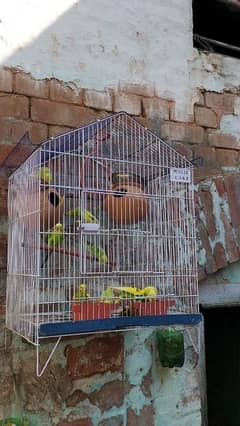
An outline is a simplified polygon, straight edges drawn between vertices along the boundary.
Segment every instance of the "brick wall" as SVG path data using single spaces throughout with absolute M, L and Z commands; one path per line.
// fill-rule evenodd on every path
M 199 92 L 199 100 L 194 106 L 194 118 L 192 122 L 180 122 L 174 120 L 175 112 L 175 103 L 170 99 L 164 99 L 156 97 L 153 88 L 131 84 L 126 85 L 120 84 L 118 93 L 108 89 L 104 91 L 98 91 L 78 88 L 71 83 L 67 84 L 55 79 L 45 80 L 34 80 L 30 75 L 18 70 L 6 69 L 0 69 L 0 161 L 6 156 L 14 143 L 15 143 L 27 129 L 33 142 L 37 144 L 50 137 L 94 120 L 107 114 L 123 110 L 137 117 L 147 127 L 154 130 L 163 138 L 167 138 L 178 146 L 189 157 L 194 157 L 200 155 L 205 159 L 206 165 L 211 167 L 236 166 L 240 148 L 240 142 L 234 135 L 219 133 L 220 122 L 224 115 L 236 115 L 236 102 L 240 97 L 235 93 L 225 93 Z
M 199 267 L 200 279 L 239 259 L 239 224 L 237 207 L 239 203 L 239 180 L 238 175 L 240 142 L 234 134 L 224 133 L 221 123 L 224 117 L 239 117 L 239 93 L 223 93 L 199 92 L 199 100 L 194 106 L 194 117 L 192 122 L 175 121 L 175 105 L 172 99 L 163 99 L 156 96 L 153 87 L 130 84 L 120 84 L 117 93 L 112 90 L 96 91 L 64 83 L 55 79 L 35 80 L 29 75 L 17 69 L 0 69 L 0 163 L 6 157 L 20 137 L 28 130 L 32 141 L 36 145 L 46 139 L 109 114 L 123 110 L 133 115 L 145 126 L 167 139 L 184 155 L 190 159 L 200 156 L 204 158 L 204 167 L 196 170 L 196 203 L 198 215 Z M 158 388 L 159 361 L 154 359 L 154 334 L 145 336 L 135 335 L 136 343 L 129 344 L 130 335 L 118 336 L 115 343 L 113 336 L 71 342 L 62 346 L 56 363 L 51 364 L 45 376 L 39 381 L 35 377 L 33 352 L 12 335 L 8 353 L 3 352 L 4 344 L 0 329 L 0 348 L 5 363 L 0 376 L 1 393 L 0 402 L 0 417 L 9 413 L 8 408 L 21 398 L 21 410 L 32 416 L 33 424 L 56 425 L 60 426 L 69 425 L 152 425 L 164 420 L 158 406 L 162 404 L 164 415 L 169 416 L 160 397 L 154 394 L 154 387 Z M 7 236 L 7 179 L 2 172 L 0 179 L 0 320 L 4 325 L 4 312 Z M 192 383 L 185 390 L 176 388 L 177 395 L 169 395 L 169 406 L 171 410 L 183 400 L 188 398 L 187 392 L 191 392 L 191 400 L 183 406 L 186 413 L 182 424 L 200 425 L 199 409 L 191 415 L 191 403 L 198 404 L 199 398 L 193 373 Z M 189 368 L 194 370 L 198 364 L 193 359 L 192 348 L 186 366 L 189 375 Z M 169 375 L 177 383 L 178 372 L 174 371 Z M 130 364 L 135 372 L 130 381 L 131 371 L 126 372 Z M 165 375 L 163 371 L 161 386 L 164 386 Z M 147 366 L 140 363 L 146 356 Z M 37 423 L 40 412 L 43 418 Z M 157 402 L 156 408 L 153 402 L 155 398 Z

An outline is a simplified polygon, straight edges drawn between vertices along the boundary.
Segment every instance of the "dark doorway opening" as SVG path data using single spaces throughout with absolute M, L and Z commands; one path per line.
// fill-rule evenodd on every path
M 194 46 L 200 49 L 207 50 L 211 52 L 215 52 L 226 55 L 240 58 L 240 33 L 239 29 L 240 23 L 240 0 L 193 0 L 193 22 L 194 42 Z
M 208 426 L 240 426 L 240 307 L 230 307 L 228 308 L 202 309 L 204 317 L 205 329 L 206 362 L 207 384 L 208 420 Z

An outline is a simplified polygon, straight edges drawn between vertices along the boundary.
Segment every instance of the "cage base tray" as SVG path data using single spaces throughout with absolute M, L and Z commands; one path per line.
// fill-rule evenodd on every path
M 59 322 L 43 324 L 39 325 L 39 337 L 61 336 L 68 335 L 88 333 L 113 331 L 122 330 L 134 327 L 160 326 L 177 325 L 195 325 L 202 321 L 202 314 L 174 314 L 150 316 L 108 318 L 99 320 L 85 320 L 77 321 Z

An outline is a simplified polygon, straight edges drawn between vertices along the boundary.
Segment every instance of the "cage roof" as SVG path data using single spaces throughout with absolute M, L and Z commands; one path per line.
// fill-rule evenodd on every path
M 51 138 L 49 140 L 42 142 L 16 170 L 19 169 L 34 156 L 35 156 L 37 151 L 40 151 L 40 155 L 34 158 L 35 166 L 37 167 L 47 162 L 56 157 L 73 151 L 80 150 L 83 145 L 96 136 L 99 131 L 103 132 L 107 128 L 114 132 L 119 131 L 123 131 L 123 119 L 124 121 L 124 130 L 128 137 L 143 138 L 147 138 L 147 136 L 151 136 L 151 144 L 145 144 L 143 147 L 139 142 L 138 154 L 141 150 L 147 157 L 147 151 L 151 152 L 151 159 L 153 156 L 153 144 L 157 145 L 161 144 L 164 148 L 167 162 L 173 167 L 193 167 L 193 163 L 180 153 L 167 142 L 163 140 L 132 117 L 127 113 L 123 111 L 106 117 L 72 130 Z M 155 149 L 154 156 L 154 162 L 156 165 L 160 158 Z M 138 159 L 135 152 L 135 161 Z M 21 145 L 21 140 L 17 143 Z M 174 161 L 170 160 L 174 157 Z

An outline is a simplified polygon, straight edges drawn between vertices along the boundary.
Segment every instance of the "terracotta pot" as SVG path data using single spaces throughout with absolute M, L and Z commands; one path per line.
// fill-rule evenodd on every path
M 106 318 L 110 318 L 111 316 L 112 309 L 116 308 L 116 305 L 111 303 L 107 303 L 99 301 L 95 301 L 88 300 L 84 301 L 74 302 L 72 304 L 72 309 L 73 319 L 74 321 L 85 320 L 93 320 Z
M 175 300 L 171 299 L 162 300 L 158 299 L 154 300 L 144 301 L 132 301 L 132 310 L 134 314 L 132 315 L 137 316 L 142 316 L 161 315 L 166 315 L 169 307 L 176 305 L 175 304 Z
M 40 192 L 40 226 L 41 230 L 45 229 L 50 229 L 57 223 L 62 223 L 63 214 L 64 208 L 64 198 L 58 192 L 58 191 L 50 187 Z
M 143 219 L 146 215 L 148 211 L 149 207 L 149 202 L 148 198 L 144 195 L 144 191 L 141 184 L 134 181 L 131 177 L 126 175 L 125 180 L 121 179 L 113 185 L 112 189 L 115 193 L 108 194 L 105 198 L 104 203 L 104 207 L 107 213 L 113 222 L 119 224 L 131 224 L 136 223 Z

